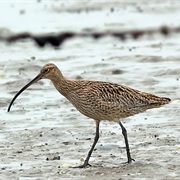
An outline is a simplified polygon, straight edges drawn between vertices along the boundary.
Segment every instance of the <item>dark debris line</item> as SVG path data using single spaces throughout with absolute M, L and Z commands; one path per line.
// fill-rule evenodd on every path
M 111 36 L 117 38 L 118 38 L 122 41 L 126 41 L 125 40 L 130 38 L 135 39 L 135 40 L 144 35 L 162 34 L 162 35 L 166 36 L 173 33 L 179 33 L 180 31 L 180 27 L 178 27 L 172 28 L 167 26 L 162 26 L 162 27 L 155 29 L 137 30 L 133 30 L 117 32 L 98 32 L 84 33 L 66 32 L 58 33 L 51 35 L 34 35 L 30 33 L 23 33 L 6 36 L 4 36 L 0 35 L 0 41 L 4 41 L 10 43 L 11 43 L 22 40 L 23 39 L 30 39 L 34 40 L 39 47 L 43 47 L 47 44 L 50 44 L 55 47 L 61 46 L 63 42 L 64 42 L 69 39 L 77 37 L 82 38 L 87 37 L 91 37 L 95 39 L 98 39 L 107 36 Z

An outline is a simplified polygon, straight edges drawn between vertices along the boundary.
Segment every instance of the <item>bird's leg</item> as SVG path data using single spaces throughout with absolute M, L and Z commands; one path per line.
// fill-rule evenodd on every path
M 94 141 L 90 150 L 88 153 L 88 154 L 83 164 L 79 166 L 74 167 L 77 168 L 84 168 L 88 166 L 92 166 L 88 163 L 92 153 L 94 149 L 97 142 L 98 142 L 99 136 L 99 125 L 100 121 L 96 121 L 96 134 L 94 140 Z
M 127 131 L 124 126 L 123 126 L 121 122 L 119 122 L 119 126 L 120 125 L 122 129 L 122 133 L 124 137 L 126 148 L 127 156 L 128 160 L 127 163 L 131 163 L 132 161 L 136 161 L 135 160 L 131 158 L 131 156 L 128 142 Z

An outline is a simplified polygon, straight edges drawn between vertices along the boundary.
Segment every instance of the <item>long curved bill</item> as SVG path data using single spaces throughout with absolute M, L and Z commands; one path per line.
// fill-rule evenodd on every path
M 11 101 L 10 103 L 7 111 L 9 112 L 11 107 L 13 103 L 20 94 L 26 89 L 34 83 L 35 83 L 41 79 L 42 79 L 42 74 L 38 74 L 37 76 L 26 85 L 20 90 L 18 92 Z

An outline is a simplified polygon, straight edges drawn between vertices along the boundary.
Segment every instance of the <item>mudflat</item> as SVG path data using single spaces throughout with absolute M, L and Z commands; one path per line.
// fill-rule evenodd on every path
M 120 179 L 124 180 L 133 179 L 180 179 L 180 112 L 179 108 L 180 104 L 180 79 L 180 36 L 174 34 L 166 39 L 160 35 L 122 42 L 117 39 L 108 37 L 97 41 L 89 38 L 85 39 L 76 39 L 68 41 L 60 48 L 47 47 L 40 49 L 29 41 L 18 42 L 12 45 L 0 43 L 0 85 L 0 110 L 1 114 L 0 121 L 0 179 L 93 179 Z M 53 32 L 64 31 L 71 29 L 79 31 L 96 30 L 139 28 L 155 27 L 166 24 L 172 24 L 176 25 L 177 17 L 180 17 L 179 8 L 179 3 L 161 3 L 153 1 L 147 5 L 142 2 L 136 3 L 125 3 L 106 2 L 102 3 L 94 2 L 90 4 L 78 2 L 64 3 L 44 3 L 40 1 L 26 6 L 22 4 L 9 3 L 2 5 L 3 9 L 0 13 L 5 13 L 5 8 L 10 8 L 15 21 L 9 22 L 12 17 L 8 17 L 2 23 L 3 31 L 11 31 L 15 27 L 15 32 L 29 31 L 35 33 Z M 157 109 L 152 109 L 140 114 L 121 120 L 128 131 L 129 143 L 132 157 L 136 160 L 130 164 L 123 164 L 127 161 L 124 140 L 118 124 L 105 121 L 100 124 L 100 139 L 90 160 L 91 167 L 84 169 L 75 169 L 69 167 L 82 164 L 92 144 L 95 133 L 95 124 L 93 120 L 82 115 L 61 95 L 56 90 L 51 82 L 47 80 L 43 80 L 33 85 L 20 95 L 8 114 L 7 109 L 11 100 L 18 90 L 38 74 L 42 66 L 50 61 L 58 66 L 66 77 L 73 79 L 79 79 L 98 80 L 119 83 L 143 91 L 157 95 L 171 98 L 173 102 Z M 26 21 L 29 17 L 38 19 L 32 23 Z M 19 17 L 22 22 L 18 21 Z

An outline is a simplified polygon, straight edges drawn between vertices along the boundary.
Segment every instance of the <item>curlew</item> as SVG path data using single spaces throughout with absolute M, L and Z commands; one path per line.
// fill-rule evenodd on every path
M 38 75 L 31 81 L 26 85 L 15 95 L 10 104 L 8 108 L 9 113 L 11 106 L 17 97 L 27 88 L 34 83 L 42 79 L 47 79 L 51 80 L 57 90 L 64 96 L 74 105 L 76 109 L 84 115 L 95 120 L 96 126 L 96 130 L 95 137 L 93 143 L 83 164 L 76 167 L 83 168 L 89 165 L 89 160 L 96 144 L 99 138 L 99 126 L 101 121 L 104 120 L 113 121 L 119 123 L 123 133 L 125 143 L 127 156 L 127 163 L 130 163 L 135 160 L 131 157 L 129 145 L 128 141 L 127 132 L 120 120 L 127 117 L 143 112 L 148 109 L 160 107 L 162 105 L 169 103 L 171 100 L 165 97 L 160 97 L 121 85 L 113 83 L 107 82 L 98 81 L 80 80 L 70 80 L 65 78 L 57 66 L 51 63 L 48 63 L 43 67 Z

